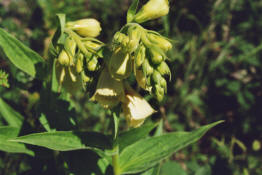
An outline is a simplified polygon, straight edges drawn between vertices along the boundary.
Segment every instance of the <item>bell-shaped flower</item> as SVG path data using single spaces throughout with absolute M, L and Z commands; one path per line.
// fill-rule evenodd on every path
M 123 86 L 122 81 L 119 81 L 112 78 L 107 68 L 105 67 L 102 71 L 99 77 L 95 93 L 94 94 L 91 99 L 91 100 L 96 101 L 100 104 L 105 108 L 111 108 L 115 106 L 121 101 L 124 99 L 124 90 Z
M 141 9 L 135 16 L 134 22 L 135 20 L 138 23 L 142 23 L 146 21 L 154 19 L 167 15 L 169 11 L 169 5 L 168 0 L 149 0 Z
M 75 31 L 80 35 L 84 37 L 97 37 L 100 33 L 101 29 L 100 24 L 97 20 L 92 18 L 87 18 L 89 19 L 83 19 L 71 22 L 67 22 L 66 27 L 71 29 Z
M 132 127 L 138 127 L 143 124 L 144 120 L 155 112 L 156 112 L 145 99 L 141 96 L 134 90 L 131 87 L 127 86 L 125 92 L 125 99 L 122 104 L 122 108 L 126 119 L 129 126 Z
M 130 56 L 129 53 L 125 52 L 124 52 L 120 47 L 115 50 L 114 51 L 109 61 L 109 71 L 113 78 L 118 79 L 116 80 L 121 80 L 127 78 L 128 78 L 132 71 L 132 61 Z

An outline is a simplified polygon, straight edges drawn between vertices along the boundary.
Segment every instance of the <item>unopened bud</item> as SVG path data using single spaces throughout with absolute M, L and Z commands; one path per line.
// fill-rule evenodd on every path
M 64 49 L 60 52 L 60 53 L 58 57 L 58 61 L 61 65 L 68 66 L 70 65 L 70 59 L 68 55 Z
M 171 75 L 170 69 L 169 68 L 167 64 L 165 63 L 167 62 L 162 61 L 164 62 L 162 62 L 158 65 L 156 69 L 159 71 L 162 76 L 166 76 L 170 77 Z
M 142 65 L 145 59 L 146 53 L 146 48 L 142 45 L 139 49 L 137 54 L 135 58 L 135 64 L 137 68 L 140 68 Z
M 165 92 L 164 88 L 163 88 L 159 85 L 157 84 L 156 86 L 155 84 L 154 93 L 158 101 L 161 102 L 163 100 Z
M 149 0 L 141 9 L 135 16 L 134 22 L 135 20 L 138 23 L 142 23 L 146 21 L 158 18 L 162 16 L 163 16 L 167 15 L 169 11 L 169 7 L 168 0 Z
M 70 28 L 75 31 L 80 35 L 84 37 L 97 37 L 100 33 L 101 29 L 100 24 L 96 19 L 88 18 L 90 19 L 83 19 L 71 22 L 68 22 L 66 25 L 66 27 Z
M 67 36 L 65 43 L 65 44 L 64 46 L 70 61 L 70 65 L 73 65 L 74 63 L 73 58 L 75 54 L 76 48 L 76 43 L 72 38 L 68 37 Z
M 150 64 L 148 60 L 146 59 L 145 59 L 142 65 L 143 74 L 144 72 L 146 76 L 148 76 L 152 74 L 153 74 L 154 69 L 153 68 Z
M 129 53 L 131 53 L 135 51 L 139 45 L 141 34 L 141 28 L 138 26 L 134 26 L 136 27 L 130 27 L 128 30 L 129 41 L 128 46 L 129 48 L 128 49 Z
M 165 51 L 167 51 L 171 49 L 172 47 L 172 45 L 168 40 L 163 37 L 162 36 L 151 33 L 148 33 L 147 36 L 148 38 L 152 43 L 158 45 L 156 46 L 164 50 Z
M 96 56 L 93 56 L 91 60 L 89 60 L 89 62 L 87 64 L 87 69 L 90 71 L 96 71 L 97 69 L 98 60 Z
M 113 78 L 120 80 L 127 78 L 131 74 L 132 70 L 132 64 L 130 56 L 128 53 L 122 51 L 121 48 L 119 48 L 115 50 L 112 55 L 109 62 L 109 71 L 111 74 Z
M 117 32 L 114 36 L 113 42 L 116 44 L 120 45 L 124 47 L 128 47 L 127 46 L 129 42 L 129 37 L 126 35 L 120 32 Z
M 79 54 L 78 59 L 77 57 L 76 69 L 77 73 L 78 73 L 82 72 L 83 68 L 83 60 L 84 58 L 83 54 Z
M 161 84 L 160 83 L 163 78 L 159 72 L 155 70 L 154 71 L 152 75 L 152 77 L 153 81 L 157 84 Z
M 100 49 L 102 45 L 91 41 L 85 41 L 84 44 L 87 48 L 90 48 L 97 51 L 98 50 Z
M 164 57 L 158 52 L 156 52 L 158 51 L 154 49 L 150 49 L 150 54 L 151 58 L 150 56 L 152 63 L 157 65 L 161 63 L 164 59 Z

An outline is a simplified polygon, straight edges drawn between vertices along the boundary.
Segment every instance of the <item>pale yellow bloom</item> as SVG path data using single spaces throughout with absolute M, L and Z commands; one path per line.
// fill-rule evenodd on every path
M 113 78 L 120 80 L 127 78 L 131 73 L 132 71 L 132 65 L 131 58 L 129 54 L 129 53 L 124 52 L 120 47 L 115 50 L 114 51 L 110 59 L 109 64 L 109 71 L 111 74 Z
M 145 99 L 141 96 L 134 90 L 132 88 L 128 86 L 129 87 L 126 87 L 125 101 L 122 104 L 122 106 L 124 114 L 129 126 L 132 127 L 138 127 L 143 124 L 144 120 L 155 112 L 156 112 Z
M 101 29 L 100 24 L 97 20 L 92 18 L 87 18 L 89 19 L 83 19 L 67 23 L 66 26 L 67 27 L 75 31 L 80 35 L 86 37 L 97 37 L 100 33 Z
M 141 23 L 150 20 L 158 18 L 162 16 L 163 16 L 167 15 L 169 11 L 169 7 L 168 0 L 149 0 L 141 9 L 135 16 L 135 21 L 139 23 Z
M 124 90 L 123 86 L 122 81 L 119 81 L 112 78 L 107 68 L 105 67 L 102 71 L 99 77 L 97 85 L 96 90 L 91 100 L 96 101 L 104 107 L 107 108 L 111 108 L 117 105 L 124 97 Z

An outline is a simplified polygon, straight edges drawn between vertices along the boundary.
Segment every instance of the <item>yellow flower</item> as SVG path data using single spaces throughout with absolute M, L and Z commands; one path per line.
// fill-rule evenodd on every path
M 135 16 L 135 18 L 134 20 L 139 23 L 142 23 L 146 21 L 158 18 L 162 16 L 163 16 L 167 15 L 169 11 L 169 7 L 168 0 L 149 0 L 141 9 Z
M 129 54 L 129 53 L 124 52 L 119 46 L 113 53 L 110 59 L 109 64 L 109 71 L 113 78 L 118 79 L 116 80 L 121 80 L 127 78 L 131 74 L 132 70 L 132 65 L 131 58 Z
M 100 33 L 101 29 L 100 24 L 97 20 L 92 18 L 87 18 L 89 19 L 83 19 L 71 22 L 67 22 L 66 27 L 67 27 L 75 31 L 80 35 L 84 37 L 97 37 Z
M 148 33 L 147 36 L 150 41 L 154 44 L 155 44 L 160 48 L 164 50 L 165 52 L 171 49 L 172 48 L 172 44 L 166 39 L 163 36 L 154 34 L 152 33 Z
M 152 86 L 148 85 L 147 80 L 147 79 L 144 74 L 142 70 L 136 70 L 136 76 L 135 74 L 136 80 L 139 86 L 145 90 L 149 91 L 150 93 L 152 89 Z
M 126 89 L 125 99 L 122 104 L 122 107 L 124 114 L 129 126 L 132 127 L 138 127 L 143 124 L 144 120 L 155 112 L 156 112 L 145 99 L 141 96 L 134 90 L 131 87 L 127 86 Z
M 117 105 L 124 97 L 124 90 L 123 86 L 122 81 L 120 81 L 113 79 L 108 71 L 109 70 L 105 67 L 102 71 L 99 77 L 97 85 L 96 90 L 91 100 L 96 101 L 100 104 L 105 108 L 111 108 Z

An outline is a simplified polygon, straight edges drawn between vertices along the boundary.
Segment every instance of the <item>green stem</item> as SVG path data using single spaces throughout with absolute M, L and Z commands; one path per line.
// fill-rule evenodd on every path
M 119 159 L 119 148 L 118 143 L 116 144 L 115 145 L 113 149 L 114 153 L 115 153 L 112 157 L 112 163 L 114 174 L 115 175 L 120 175 L 121 173 L 120 174 Z
M 114 128 L 113 141 L 113 152 L 114 154 L 112 156 L 112 163 L 114 174 L 115 175 L 119 175 L 121 174 L 120 170 L 119 161 L 119 152 L 118 135 L 118 126 L 119 122 L 118 118 L 119 114 L 118 116 L 119 113 L 115 111 L 113 112 L 112 110 L 112 117 L 114 122 L 114 126 L 113 130 Z

